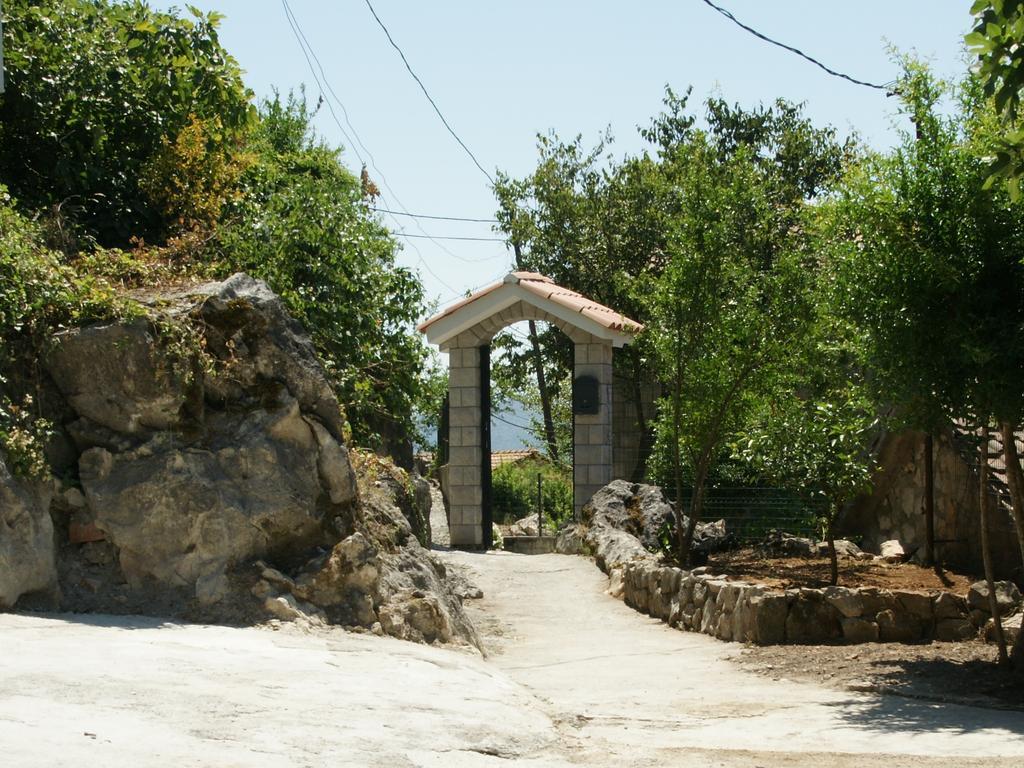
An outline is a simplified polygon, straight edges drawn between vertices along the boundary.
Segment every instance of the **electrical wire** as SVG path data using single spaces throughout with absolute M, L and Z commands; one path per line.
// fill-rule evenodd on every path
M 472 218 L 434 215 L 418 214 L 407 212 L 402 212 L 394 211 L 383 208 L 371 207 L 370 209 L 377 212 L 423 219 L 465 222 L 484 223 L 501 223 L 495 219 Z
M 291 10 L 287 0 L 282 0 L 282 4 L 285 11 L 286 18 L 297 41 L 315 82 L 322 96 L 325 91 L 324 87 L 317 75 L 310 57 L 316 58 L 311 48 L 307 54 L 308 42 Z M 329 99 L 327 105 L 340 131 L 362 164 L 365 165 L 365 161 L 361 155 L 355 145 L 356 144 L 342 125 Z M 350 122 L 348 127 L 355 133 Z M 346 122 L 348 122 L 348 117 L 346 112 Z M 320 67 L 322 74 L 324 68 Z M 306 41 L 305 46 L 302 41 Z
M 799 56 L 833 76 L 843 79 L 855 84 L 887 92 L 891 91 L 894 83 L 884 84 L 878 84 L 858 79 L 832 69 L 795 47 L 782 43 L 767 36 L 738 20 L 731 12 L 709 0 L 703 0 L 704 3 L 740 27 L 761 40 L 793 53 Z
M 385 34 L 392 47 L 397 51 L 409 73 L 416 82 L 447 130 L 467 154 L 476 166 L 485 176 L 492 186 L 496 183 L 490 173 L 482 166 L 473 153 L 453 129 L 424 85 L 409 63 L 403 51 L 397 44 L 371 4 L 370 0 L 365 0 L 366 4 L 374 18 Z
M 439 300 L 439 304 L 443 306 L 455 298 L 462 298 L 475 292 L 480 289 L 490 285 L 504 278 L 508 273 L 508 269 L 503 269 L 500 273 L 483 282 L 464 291 L 454 291 L 450 295 Z
M 522 430 L 528 432 L 542 436 L 546 436 L 544 428 L 521 424 L 506 419 L 496 414 L 492 410 L 491 418 Z M 570 426 L 567 423 L 555 422 L 554 425 L 557 428 Z
M 322 96 L 327 95 L 327 105 L 333 119 L 361 163 L 365 166 L 365 161 L 356 146 L 361 147 L 370 160 L 370 164 L 396 204 L 409 216 L 408 210 L 391 187 L 382 171 L 378 167 L 372 154 L 363 142 L 351 122 L 346 108 L 331 85 L 321 62 L 311 45 L 287 0 L 281 0 L 285 14 L 293 33 Z M 431 240 L 444 252 L 456 259 L 468 263 L 475 263 L 491 260 L 502 256 L 490 256 L 478 259 L 471 259 L 457 255 L 424 230 L 414 217 L 414 222 L 425 238 Z M 439 277 L 429 265 L 418 247 L 413 243 L 409 243 L 417 255 L 418 261 L 440 284 L 457 296 L 458 292 L 450 285 Z M 341 109 L 352 136 L 343 127 L 331 103 L 332 97 Z M 410 236 L 403 232 L 405 228 L 395 217 L 398 213 L 387 209 L 381 209 L 390 215 L 399 232 L 395 233 Z M 319 78 L 313 65 L 314 60 L 321 73 Z
M 408 238 L 422 238 L 434 240 L 469 241 L 496 242 L 507 242 L 504 238 L 479 237 L 463 236 L 434 236 L 426 234 L 421 235 L 402 233 L 395 233 Z M 496 258 L 492 256 L 487 259 Z

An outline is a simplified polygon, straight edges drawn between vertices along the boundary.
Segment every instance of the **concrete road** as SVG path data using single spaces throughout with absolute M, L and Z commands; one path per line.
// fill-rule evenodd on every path
M 490 766 L 499 754 L 514 758 L 539 752 L 558 738 L 549 719 L 529 693 L 475 655 L 338 630 L 307 633 L 290 626 L 279 630 L 174 624 L 138 617 L 0 615 L 0 767 L 21 768 L 25 766 L 83 768 L 215 767 L 378 766 Z
M 177 624 L 131 617 L 0 615 L 0 766 L 151 767 L 163 766 L 489 766 L 701 766 L 814 768 L 972 766 L 1024 764 L 1024 715 L 830 691 L 816 686 L 772 681 L 742 671 L 726 659 L 737 648 L 700 636 L 677 632 L 637 614 L 603 594 L 604 578 L 591 562 L 575 557 L 445 553 L 449 561 L 472 572 L 486 595 L 471 608 L 491 652 L 486 660 L 468 653 L 331 630 L 232 628 Z
M 472 604 L 472 614 L 491 649 L 490 662 L 541 699 L 562 733 L 563 743 L 587 765 L 868 766 L 958 766 L 992 764 L 981 756 L 1013 757 L 1007 764 L 1024 765 L 1024 713 L 973 709 L 877 695 L 843 693 L 813 685 L 772 680 L 746 672 L 727 659 L 742 647 L 695 634 L 677 631 L 640 614 L 604 594 L 605 576 L 587 559 L 555 555 L 523 556 L 505 553 L 474 554 L 453 552 L 446 556 L 463 567 L 484 591 L 485 600 Z

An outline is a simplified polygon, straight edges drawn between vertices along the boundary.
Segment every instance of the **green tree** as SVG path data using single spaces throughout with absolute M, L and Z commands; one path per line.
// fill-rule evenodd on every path
M 805 323 L 803 273 L 797 251 L 777 238 L 778 230 L 770 188 L 749 147 L 740 147 L 730 156 L 723 157 L 703 132 L 695 132 L 671 149 L 671 179 L 678 203 L 668 238 L 668 261 L 651 294 L 649 333 L 665 391 L 659 408 L 658 435 L 670 458 L 676 497 L 682 501 L 685 485 L 684 464 L 692 468 L 693 492 L 687 513 L 688 525 L 677 524 L 675 534 L 676 555 L 682 564 L 689 561 L 695 527 L 701 519 L 707 482 L 727 440 L 743 423 L 752 406 L 770 384 L 794 337 L 800 333 Z
M 24 207 L 59 217 L 63 227 L 74 223 L 106 245 L 124 245 L 133 237 L 152 239 L 163 234 L 165 223 L 162 207 L 152 206 L 140 183 L 146 165 L 166 142 L 173 143 L 192 120 L 216 122 L 219 135 L 215 144 L 230 149 L 251 123 L 255 112 L 236 61 L 221 46 L 217 33 L 220 14 L 204 15 L 190 8 L 190 19 L 154 10 L 139 0 L 5 0 L 3 24 L 6 90 L 0 97 L 0 177 Z
M 879 422 L 876 405 L 865 386 L 858 331 L 841 321 L 835 311 L 835 277 L 824 267 L 816 270 L 817 286 L 814 296 L 814 320 L 803 337 L 795 339 L 773 391 L 759 400 L 751 416 L 733 444 L 733 454 L 747 461 L 759 474 L 774 485 L 794 490 L 813 508 L 821 510 L 817 520 L 829 548 L 831 584 L 838 584 L 839 572 L 833 529 L 844 506 L 859 494 L 869 490 L 875 465 L 871 442 L 876 435 Z
M 637 156 L 617 160 L 610 154 L 611 136 L 605 133 L 594 147 L 587 149 L 580 138 L 563 142 L 553 135 L 538 137 L 539 165 L 529 176 L 516 181 L 502 175 L 496 188 L 501 206 L 498 215 L 501 230 L 520 247 L 524 265 L 644 323 L 649 319 L 647 293 L 669 262 L 670 234 L 680 214 L 680 197 L 675 191 L 676 148 L 690 139 L 697 118 L 688 107 L 689 92 L 679 95 L 667 88 L 664 111 L 640 132 L 651 149 Z M 782 238 L 796 224 L 803 200 L 815 197 L 838 176 L 847 148 L 836 142 L 834 130 L 814 128 L 798 106 L 784 101 L 747 110 L 712 97 L 704 103 L 708 157 L 723 161 L 742 151 L 759 171 L 763 193 L 773 200 L 778 214 L 772 221 L 775 239 Z M 653 353 L 643 336 L 616 354 L 616 374 L 632 384 L 634 402 L 641 403 L 641 388 L 655 377 Z M 571 344 L 559 334 L 550 331 L 542 336 L 550 380 L 567 383 L 571 378 Z M 524 376 L 527 365 L 515 366 L 525 351 L 514 338 L 504 339 L 511 378 Z M 641 449 L 633 480 L 640 480 L 647 474 L 650 439 Z M 639 408 L 639 428 L 649 439 L 652 435 L 653 415 Z
M 990 424 L 1020 425 L 1024 403 L 1022 341 L 1024 322 L 1024 272 L 1019 258 L 1024 244 L 1024 208 L 1005 189 L 986 189 L 989 169 L 985 158 L 997 137 L 991 104 L 976 79 L 968 77 L 957 89 L 935 80 L 921 63 L 906 58 L 899 90 L 905 113 L 911 118 L 915 130 L 905 132 L 900 147 L 890 157 L 868 156 L 849 176 L 829 213 L 836 216 L 830 243 L 822 243 L 835 263 L 844 295 L 840 311 L 864 332 L 867 365 L 878 404 L 893 407 L 897 423 L 931 431 L 957 420 L 987 429 Z M 1024 515 L 1019 494 L 1015 494 L 1015 517 L 1024 557 Z M 947 115 L 941 107 L 943 98 L 952 99 L 954 110 Z
M 219 232 L 220 272 L 243 271 L 265 280 L 309 331 L 332 377 L 358 444 L 411 451 L 414 410 L 428 383 L 423 372 L 427 351 L 412 326 L 423 310 L 423 289 L 415 273 L 396 264 L 397 243 L 365 204 L 359 178 L 342 166 L 340 152 L 325 145 L 313 135 L 304 98 L 274 98 L 264 103 L 248 149 L 256 157 L 243 174 L 239 199 L 227 206 Z
M 993 99 L 995 108 L 1002 121 L 1002 128 L 992 148 L 986 189 L 999 179 L 1004 179 L 1011 195 L 1015 198 L 1020 195 L 1020 180 L 1024 173 L 1024 133 L 1019 124 L 1020 97 L 1024 81 L 1024 0 L 976 0 L 970 9 L 975 20 L 973 29 L 964 37 L 968 47 L 977 57 L 977 70 L 985 96 Z
M 107 283 L 64 264 L 57 254 L 45 247 L 40 227 L 28 219 L 17 207 L 4 186 L 0 183 L 0 451 L 15 474 L 42 479 L 49 471 L 44 452 L 52 424 L 44 417 L 33 377 L 38 373 L 37 362 L 53 333 L 68 327 L 130 314 L 134 311 L 131 302 L 117 296 Z

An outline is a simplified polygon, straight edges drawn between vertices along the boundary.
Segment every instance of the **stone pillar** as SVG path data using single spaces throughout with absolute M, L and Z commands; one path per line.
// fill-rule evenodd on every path
M 482 414 L 480 384 L 480 350 L 476 345 L 449 348 L 449 488 L 451 545 L 458 548 L 475 549 L 482 548 Z
M 598 380 L 599 406 L 598 413 L 593 415 L 575 415 L 574 422 L 574 510 L 578 519 L 582 508 L 595 492 L 612 480 L 612 363 L 613 347 L 611 343 L 591 336 L 584 340 L 576 340 L 574 347 L 574 377 L 593 376 Z

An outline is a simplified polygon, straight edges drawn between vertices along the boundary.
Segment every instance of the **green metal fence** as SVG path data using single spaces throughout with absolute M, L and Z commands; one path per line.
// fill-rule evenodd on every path
M 727 531 L 733 534 L 743 543 L 757 542 L 764 539 L 765 535 L 773 529 L 800 536 L 818 538 L 822 535 L 815 518 L 823 512 L 823 503 L 809 502 L 793 492 L 773 488 L 753 487 L 715 488 L 706 490 L 703 518 L 706 523 L 724 518 Z M 683 492 L 683 510 L 688 509 L 692 495 L 692 489 Z

